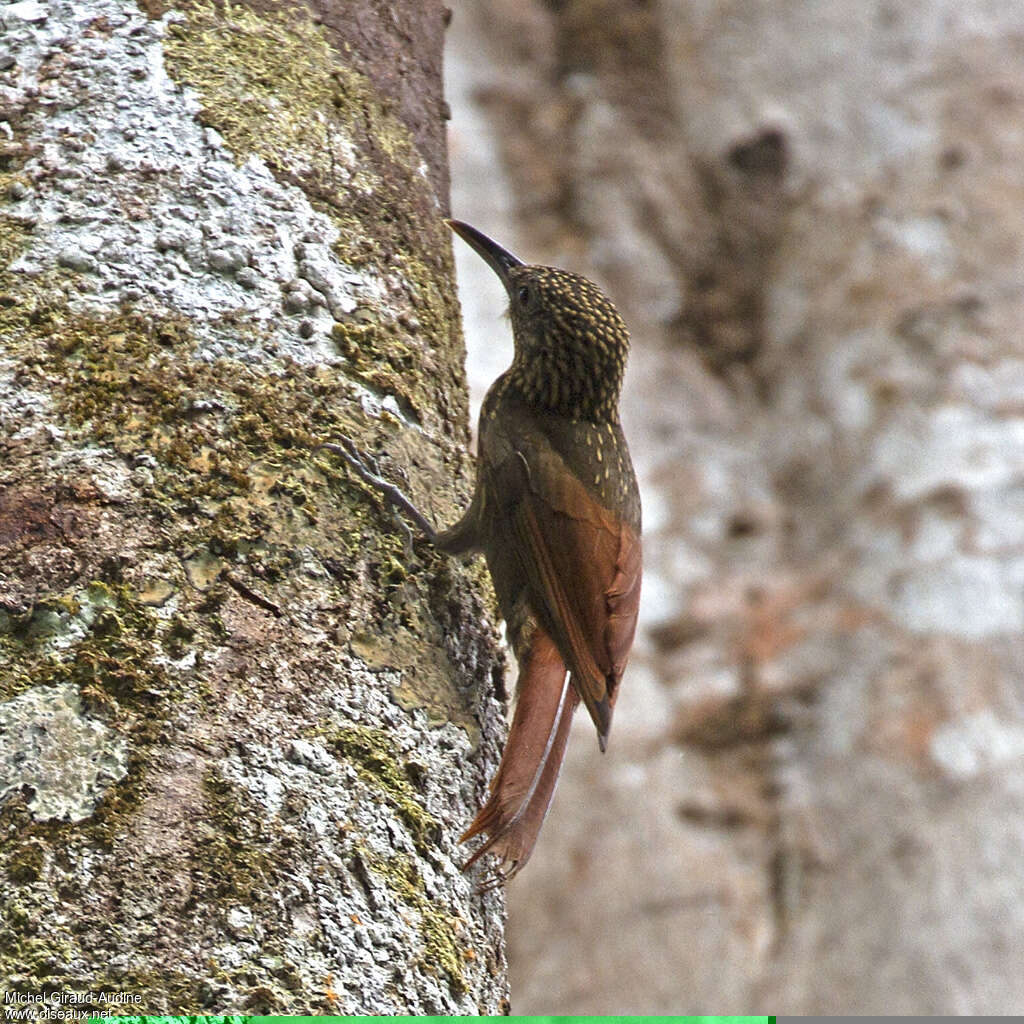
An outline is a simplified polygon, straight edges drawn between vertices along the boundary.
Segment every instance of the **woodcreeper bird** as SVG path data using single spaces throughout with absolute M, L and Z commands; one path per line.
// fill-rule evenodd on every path
M 438 532 L 398 488 L 379 476 L 349 439 L 324 447 L 344 457 L 359 475 L 409 516 L 438 548 L 452 555 L 484 553 L 519 669 L 516 707 L 506 746 L 488 798 L 460 841 L 485 833 L 486 840 L 464 865 L 465 870 L 490 851 L 499 861 L 487 884 L 501 884 L 515 875 L 528 860 L 553 797 L 575 708 L 582 699 L 595 725 L 602 752 L 606 747 L 614 705 L 635 633 L 641 586 L 641 503 L 632 463 L 617 409 L 630 344 L 627 328 L 611 301 L 588 279 L 560 269 L 526 264 L 467 223 L 447 222 L 491 267 L 507 290 L 514 341 L 513 364 L 489 388 L 480 414 L 476 487 L 469 508 L 455 526 Z

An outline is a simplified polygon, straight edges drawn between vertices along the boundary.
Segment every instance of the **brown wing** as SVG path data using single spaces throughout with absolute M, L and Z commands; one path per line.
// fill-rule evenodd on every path
M 605 747 L 618 687 L 634 637 L 639 602 L 641 577 L 641 544 L 635 532 L 599 503 L 549 445 L 529 445 L 528 454 L 520 450 L 506 463 L 506 472 L 519 472 L 520 481 L 504 493 L 516 493 L 519 499 L 509 511 L 513 540 L 532 610 L 554 640 L 572 674 L 573 683 L 597 727 L 601 748 Z

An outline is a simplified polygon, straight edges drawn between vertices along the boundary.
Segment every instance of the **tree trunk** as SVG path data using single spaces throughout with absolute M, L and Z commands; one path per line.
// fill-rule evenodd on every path
M 740 4 L 486 1 L 474 49 L 490 45 L 498 65 L 479 91 L 495 123 L 522 226 L 521 253 L 600 275 L 634 327 L 635 348 L 623 409 L 645 496 L 645 621 L 622 691 L 611 749 L 599 766 L 589 744 L 572 744 L 562 788 L 525 889 L 512 892 L 512 971 L 518 1012 L 625 1013 L 764 1007 L 787 1013 L 1007 1013 L 1024 1002 L 1024 884 L 1022 880 L 1024 528 L 1021 308 L 1024 6 L 943 0 L 866 4 L 793 0 Z
M 440 71 L 445 17 L 440 2 L 187 3 L 30 0 L 0 8 L 0 442 L 0 977 L 25 1004 L 47 993 L 92 990 L 70 1005 L 101 1010 L 120 992 L 122 1012 L 494 1013 L 506 1005 L 502 895 L 474 896 L 456 844 L 496 763 L 502 668 L 483 570 L 439 558 L 317 443 L 350 434 L 440 522 L 452 522 L 470 489 L 463 351 L 447 229 L 447 161 Z

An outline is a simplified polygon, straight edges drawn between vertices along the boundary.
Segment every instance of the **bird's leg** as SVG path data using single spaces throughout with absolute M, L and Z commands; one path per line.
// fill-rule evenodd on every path
M 434 527 L 397 485 L 381 476 L 376 470 L 376 466 L 371 467 L 372 458 L 360 450 L 351 439 L 344 435 L 340 435 L 340 443 L 322 443 L 313 450 L 325 450 L 343 458 L 362 481 L 379 492 L 389 503 L 409 517 L 432 544 L 437 545 L 438 534 Z

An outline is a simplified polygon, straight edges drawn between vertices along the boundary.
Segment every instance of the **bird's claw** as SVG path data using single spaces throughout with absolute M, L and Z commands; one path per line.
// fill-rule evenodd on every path
M 350 437 L 338 435 L 339 443 L 325 442 L 315 446 L 314 451 L 325 450 L 344 459 L 362 481 L 380 493 L 395 508 L 405 513 L 420 529 L 433 544 L 436 540 L 436 530 L 397 485 L 383 477 L 375 459 L 357 447 Z M 407 526 L 402 522 L 403 528 L 408 535 L 411 543 L 412 535 Z

